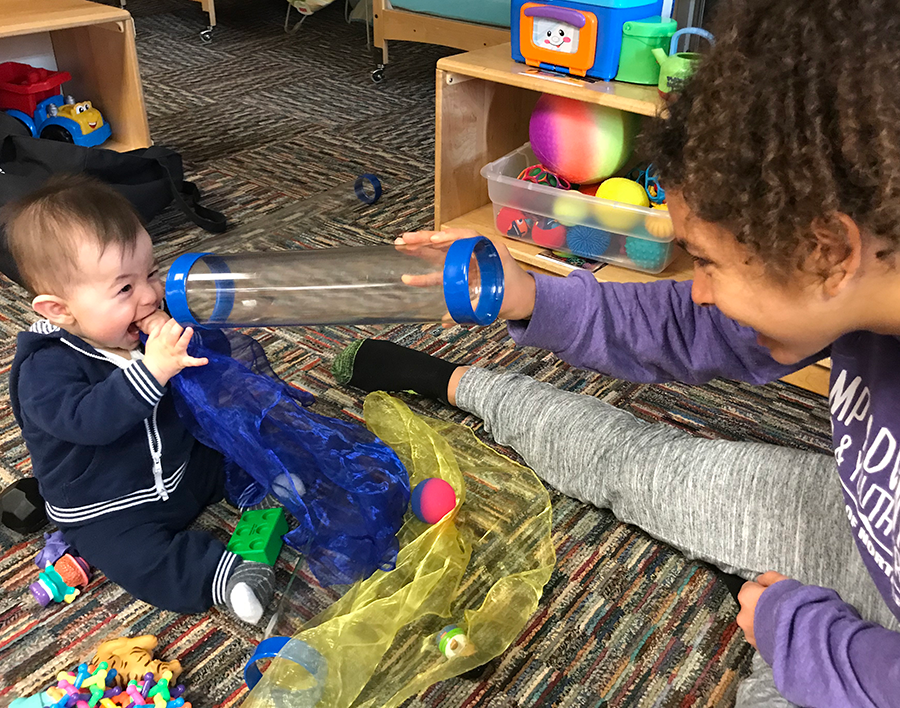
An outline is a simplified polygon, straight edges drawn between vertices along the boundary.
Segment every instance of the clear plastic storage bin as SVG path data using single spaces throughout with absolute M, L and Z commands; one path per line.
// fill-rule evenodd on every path
M 667 267 L 675 256 L 674 229 L 667 210 L 640 207 L 590 196 L 575 190 L 565 190 L 517 179 L 522 170 L 538 162 L 529 143 L 482 168 L 481 173 L 488 181 L 489 195 L 493 204 L 495 222 L 503 235 L 543 247 L 648 273 L 659 273 Z M 505 228 L 511 212 L 500 213 L 505 208 L 523 212 L 526 223 L 514 223 Z M 557 228 L 550 220 L 558 222 L 564 229 Z

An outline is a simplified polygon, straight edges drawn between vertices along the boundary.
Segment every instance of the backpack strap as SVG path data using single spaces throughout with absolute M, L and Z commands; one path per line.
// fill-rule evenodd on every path
M 180 209 L 193 223 L 210 232 L 217 233 L 224 232 L 227 228 L 227 219 L 223 214 L 200 204 L 201 196 L 199 188 L 193 183 L 180 178 L 176 180 L 172 173 L 173 168 L 180 176 L 181 172 L 181 164 L 180 155 L 170 149 L 159 146 L 151 146 L 142 152 L 142 156 L 153 160 L 159 165 L 170 185 L 173 198 L 175 203 Z

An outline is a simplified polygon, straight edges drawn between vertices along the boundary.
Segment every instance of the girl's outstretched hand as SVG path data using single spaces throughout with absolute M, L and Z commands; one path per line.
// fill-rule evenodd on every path
M 535 296 L 535 283 L 533 277 L 518 264 L 503 244 L 494 242 L 501 259 L 504 277 L 504 294 L 499 317 L 508 320 L 520 320 L 530 318 L 534 310 Z M 395 245 L 408 247 L 425 246 L 449 248 L 452 242 L 459 239 L 477 237 L 481 235 L 471 229 L 449 228 L 443 231 L 424 231 L 404 233 L 395 241 Z M 431 275 L 421 276 L 403 276 L 403 283 L 415 286 L 428 286 L 436 284 Z M 443 327 L 452 327 L 454 323 L 448 314 L 443 317 Z
M 754 622 L 755 610 L 759 599 L 766 588 L 778 582 L 789 578 L 775 571 L 769 571 L 757 577 L 756 581 L 748 581 L 742 587 L 738 595 L 738 599 L 741 608 L 736 621 L 740 628 L 744 631 L 747 641 L 756 649 L 756 643 L 754 629 Z

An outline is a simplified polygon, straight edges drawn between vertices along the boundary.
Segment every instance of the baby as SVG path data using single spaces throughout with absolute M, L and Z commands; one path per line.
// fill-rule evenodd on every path
M 33 472 L 46 503 L 47 514 L 82 557 L 136 597 L 161 608 L 184 613 L 203 612 L 213 605 L 224 606 L 243 621 L 257 623 L 272 597 L 274 574 L 268 565 L 241 560 L 210 534 L 186 528 L 205 507 L 224 498 L 223 456 L 193 439 L 177 415 L 168 382 L 184 368 L 207 364 L 186 354 L 191 334 L 159 309 L 164 293 L 150 239 L 132 205 L 113 189 L 87 176 L 53 180 L 34 193 L 8 206 L 2 213 L 9 247 L 33 299 L 32 307 L 43 318 L 19 336 L 10 375 L 11 404 L 32 458 Z M 142 332 L 148 336 L 143 348 L 139 339 Z

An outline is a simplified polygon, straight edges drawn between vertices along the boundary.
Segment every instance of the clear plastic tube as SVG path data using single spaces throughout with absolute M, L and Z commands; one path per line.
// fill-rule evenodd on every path
M 391 246 L 218 254 L 187 254 L 174 261 L 166 280 L 166 300 L 171 315 L 182 324 L 206 327 L 223 327 L 438 322 L 448 310 L 455 321 L 463 323 L 489 324 L 498 316 L 503 290 L 502 267 L 495 247 L 485 238 L 459 240 L 448 246 Z

